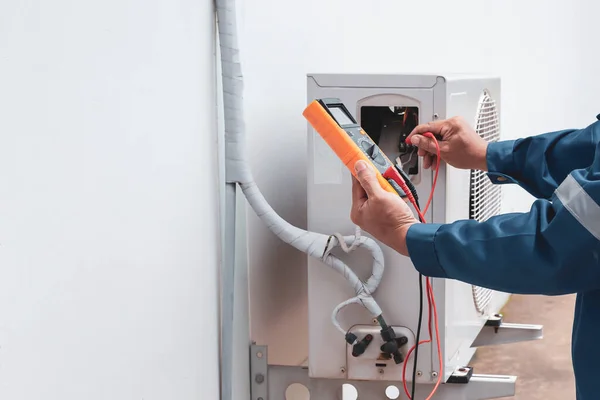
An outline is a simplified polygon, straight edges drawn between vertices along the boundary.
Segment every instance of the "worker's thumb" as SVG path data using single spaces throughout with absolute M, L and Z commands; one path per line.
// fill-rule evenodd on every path
M 365 191 L 368 197 L 374 197 L 378 192 L 383 190 L 379 184 L 376 174 L 372 166 L 368 165 L 366 161 L 360 160 L 355 163 L 355 169 L 357 173 L 357 179 Z
M 420 149 L 430 153 L 436 153 L 436 149 L 432 139 L 426 137 L 421 135 L 413 135 L 407 142 L 408 144 L 412 144 Z

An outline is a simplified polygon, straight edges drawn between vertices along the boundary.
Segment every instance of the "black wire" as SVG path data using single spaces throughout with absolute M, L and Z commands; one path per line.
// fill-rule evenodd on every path
M 411 393 L 411 399 L 415 400 L 416 378 L 418 355 L 419 344 L 422 324 L 423 308 L 423 275 L 419 272 L 419 310 L 418 323 L 416 337 L 416 341 L 414 353 L 414 361 L 412 378 Z M 416 205 L 420 210 L 420 206 L 417 199 L 416 201 Z M 420 221 L 423 222 L 420 217 L 419 218 Z
M 414 362 L 412 378 L 411 399 L 415 399 L 416 377 L 418 354 L 419 345 L 422 321 L 423 307 L 423 275 L 419 272 L 419 291 L 420 295 L 418 324 L 416 338 L 416 344 L 414 358 Z
M 412 378 L 411 393 L 411 399 L 415 399 L 416 377 L 417 368 L 419 343 L 422 325 L 423 309 L 423 275 L 419 272 L 419 311 L 418 324 L 416 336 L 416 341 L 414 353 L 414 362 Z M 416 188 L 404 171 L 398 165 L 394 165 L 401 175 L 405 182 L 415 201 L 416 208 L 420 209 L 418 194 Z M 420 223 L 425 222 L 419 217 Z

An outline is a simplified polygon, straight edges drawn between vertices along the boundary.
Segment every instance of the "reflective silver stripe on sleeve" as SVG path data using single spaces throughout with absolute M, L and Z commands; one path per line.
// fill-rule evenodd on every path
M 560 185 L 556 191 L 556 195 L 563 205 L 583 227 L 589 231 L 593 236 L 600 240 L 600 207 L 587 193 L 576 180 L 570 174 Z

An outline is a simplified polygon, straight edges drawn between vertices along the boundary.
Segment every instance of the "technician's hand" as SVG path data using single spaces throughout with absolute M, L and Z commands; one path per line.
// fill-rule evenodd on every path
M 406 237 L 409 227 L 415 223 L 418 223 L 408 205 L 398 196 L 384 190 L 377 180 L 375 172 L 365 161 L 358 161 L 355 166 L 357 172 L 358 180 L 353 177 L 352 193 L 353 199 L 351 214 L 351 220 L 362 229 L 369 233 L 377 239 L 407 257 Z
M 486 155 L 488 143 L 475 132 L 466 122 L 463 118 L 458 117 L 454 117 L 449 119 L 431 122 L 430 123 L 418 125 L 411 133 L 406 140 L 419 148 L 418 155 L 424 157 L 423 162 L 424 168 L 429 168 L 433 165 L 437 165 L 436 148 L 433 140 L 421 135 L 426 132 L 432 132 L 438 139 L 441 158 L 451 166 L 462 169 L 474 169 L 487 171 Z

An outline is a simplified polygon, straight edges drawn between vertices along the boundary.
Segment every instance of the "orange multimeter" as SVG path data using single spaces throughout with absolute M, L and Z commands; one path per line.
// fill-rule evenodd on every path
M 328 98 L 324 99 L 317 99 L 311 102 L 302 114 L 336 154 L 356 178 L 355 163 L 359 160 L 363 160 L 372 165 L 376 172 L 378 181 L 384 190 L 404 197 L 408 196 L 400 186 L 404 184 L 404 180 L 390 160 L 354 119 L 340 100 L 336 98 Z

